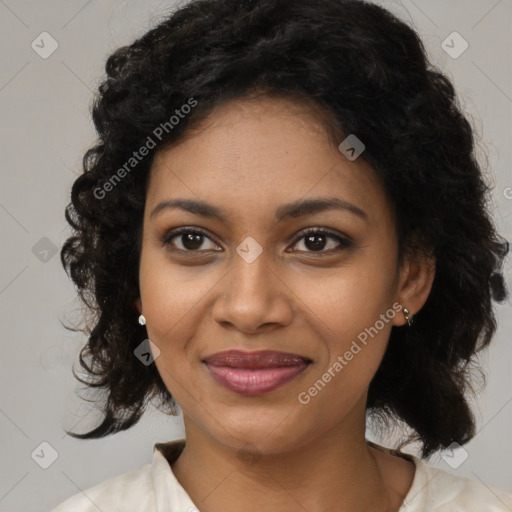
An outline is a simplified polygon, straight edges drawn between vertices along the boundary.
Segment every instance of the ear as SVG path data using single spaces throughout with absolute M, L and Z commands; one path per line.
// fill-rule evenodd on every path
M 142 308 L 141 301 L 140 297 L 138 298 L 137 298 L 135 302 L 137 309 L 140 315 L 141 313 L 142 315 Z
M 408 253 L 405 257 L 401 268 L 399 272 L 399 281 L 397 289 L 397 301 L 401 304 L 404 309 L 408 309 L 411 317 L 417 314 L 426 302 L 431 291 L 435 275 L 435 271 L 436 261 L 434 256 L 429 256 L 412 253 Z M 404 314 L 394 316 L 393 324 L 397 326 L 405 325 L 407 322 Z

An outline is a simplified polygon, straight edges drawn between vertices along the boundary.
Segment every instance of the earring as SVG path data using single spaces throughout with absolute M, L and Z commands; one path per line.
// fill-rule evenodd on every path
M 138 319 L 139 324 L 143 326 L 144 325 L 146 325 L 146 320 L 144 316 L 144 315 L 141 314 Z
M 413 322 L 413 319 L 412 314 L 410 318 L 409 316 L 410 312 L 409 311 L 407 308 L 404 308 L 403 311 L 404 314 L 408 325 L 409 327 L 412 326 Z

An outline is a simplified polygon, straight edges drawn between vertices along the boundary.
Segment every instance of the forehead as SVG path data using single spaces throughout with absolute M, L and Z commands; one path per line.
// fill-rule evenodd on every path
M 337 197 L 365 207 L 371 217 L 381 215 L 387 207 L 383 191 L 371 167 L 360 158 L 350 162 L 331 141 L 322 123 L 311 106 L 280 98 L 260 98 L 256 100 L 237 100 L 218 107 L 180 141 L 156 154 L 153 163 L 146 201 L 149 206 L 166 199 L 186 197 L 218 205 L 237 216 L 269 213 L 273 215 L 277 205 L 311 197 Z

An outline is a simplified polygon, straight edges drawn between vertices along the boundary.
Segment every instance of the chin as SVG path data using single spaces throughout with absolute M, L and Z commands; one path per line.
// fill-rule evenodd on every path
M 247 424 L 222 422 L 222 427 L 216 425 L 214 432 L 210 431 L 210 436 L 217 440 L 222 445 L 240 454 L 265 455 L 269 455 L 278 454 L 296 449 L 307 442 L 310 437 L 307 431 L 299 432 L 296 427 L 301 424 L 295 421 L 295 429 L 290 429 L 283 421 L 283 414 L 274 421 L 268 421 L 254 422 L 254 416 L 247 418 Z

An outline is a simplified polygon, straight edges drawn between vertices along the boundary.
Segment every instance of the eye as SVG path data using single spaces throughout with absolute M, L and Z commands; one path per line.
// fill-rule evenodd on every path
M 199 250 L 203 245 L 206 238 L 213 243 L 213 247 L 206 247 L 201 250 L 219 250 L 218 246 L 214 243 L 209 236 L 199 228 L 188 228 L 184 227 L 165 234 L 161 241 L 162 245 L 168 247 L 169 249 L 184 252 L 200 252 Z M 172 241 L 177 238 L 178 244 L 182 247 L 177 247 Z
M 304 240 L 303 245 L 307 250 L 303 252 L 320 253 L 317 255 L 328 255 L 351 247 L 353 242 L 337 234 L 335 234 L 324 228 L 309 228 L 302 232 L 300 237 L 296 238 L 293 245 L 295 245 L 302 240 Z M 328 240 L 337 242 L 337 247 L 334 243 L 334 250 L 332 247 L 332 242 L 330 250 L 323 250 L 329 245 Z
M 191 253 L 212 250 L 217 251 L 222 250 L 204 231 L 199 228 L 191 228 L 183 227 L 165 234 L 161 240 L 161 244 L 172 251 Z M 292 247 L 304 240 L 303 244 L 306 250 L 300 249 L 300 252 L 318 253 L 318 255 L 328 255 L 342 250 L 352 246 L 352 242 L 346 238 L 332 232 L 325 228 L 308 228 L 297 237 L 293 243 Z M 329 250 L 323 250 L 329 245 L 328 240 L 336 242 L 333 249 L 332 244 Z M 204 247 L 205 240 L 209 240 L 213 246 L 208 247 Z M 290 252 L 296 252 L 295 249 Z

